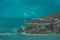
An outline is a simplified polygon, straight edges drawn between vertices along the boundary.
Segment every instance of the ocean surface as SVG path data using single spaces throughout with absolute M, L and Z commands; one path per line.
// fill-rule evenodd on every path
M 26 22 L 29 22 L 27 21 L 31 19 L 20 18 L 22 19 L 18 18 L 0 18 L 0 40 L 60 40 L 60 34 L 36 34 L 32 35 L 34 34 L 30 35 L 32 34 L 19 33 L 18 34 L 17 29 L 23 27 L 23 24 L 24 26 Z
M 0 40 L 60 40 L 60 34 L 47 34 L 33 35 L 28 35 L 24 33 L 19 33 L 18 34 L 17 29 L 20 28 L 28 22 L 28 20 L 32 19 L 30 18 L 35 18 L 43 16 L 54 13 L 55 12 L 59 12 L 60 10 L 60 0 L 0 0 Z

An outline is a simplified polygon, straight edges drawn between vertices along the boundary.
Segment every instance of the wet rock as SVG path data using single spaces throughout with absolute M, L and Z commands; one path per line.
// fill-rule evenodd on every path
M 60 33 L 60 13 L 55 13 L 57 14 L 47 15 L 49 16 L 40 17 L 43 19 L 38 18 L 34 18 L 30 20 L 30 21 L 26 23 L 24 31 L 23 29 L 19 29 L 16 31 L 20 32 L 24 32 L 25 30 L 26 33 L 33 34 L 43 34 L 56 33 L 54 34 L 59 33 Z
M 24 30 L 23 29 L 19 29 L 16 31 L 20 32 L 24 32 Z

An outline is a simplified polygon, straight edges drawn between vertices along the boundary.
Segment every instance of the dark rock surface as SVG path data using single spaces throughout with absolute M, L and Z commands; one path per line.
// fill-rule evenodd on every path
M 55 14 L 51 14 L 40 18 L 34 18 L 30 20 L 28 20 L 30 21 L 26 23 L 24 31 L 23 29 L 18 29 L 18 32 L 24 32 L 25 30 L 26 33 L 33 34 L 43 34 L 56 33 L 54 34 L 60 33 L 60 13 L 53 13 Z

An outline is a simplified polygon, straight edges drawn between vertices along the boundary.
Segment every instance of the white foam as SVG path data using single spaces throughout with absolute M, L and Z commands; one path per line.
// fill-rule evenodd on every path
M 16 35 L 13 33 L 0 33 L 0 35 Z
M 24 15 L 24 16 L 28 16 L 25 12 Z
M 24 30 L 24 32 L 19 32 L 23 35 L 39 35 L 41 36 L 50 35 L 48 34 L 28 34 L 30 33 L 27 34 Z M 23 26 L 21 26 L 23 30 L 26 28 Z
M 43 36 L 48 35 L 50 34 L 28 34 L 24 32 L 21 32 L 21 34 L 26 35 L 30 35 L 37 36 L 35 35 L 39 36 Z
M 23 25 L 19 26 L 23 28 L 24 26 Z
M 16 33 L 19 28 L 15 28 L 13 29 L 11 30 Z M 20 28 L 24 30 L 25 28 L 23 25 L 19 26 L 22 27 Z

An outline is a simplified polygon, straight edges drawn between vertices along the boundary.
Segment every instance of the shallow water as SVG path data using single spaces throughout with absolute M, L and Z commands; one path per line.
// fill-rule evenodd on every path
M 13 35 L 4 35 L 0 35 L 0 40 L 5 40 L 3 39 L 10 40 L 59 40 L 60 39 L 60 35 L 54 34 L 56 35 L 52 34 L 42 35 L 27 35 L 19 34 L 15 34 L 14 36 L 14 33 L 12 33 Z

